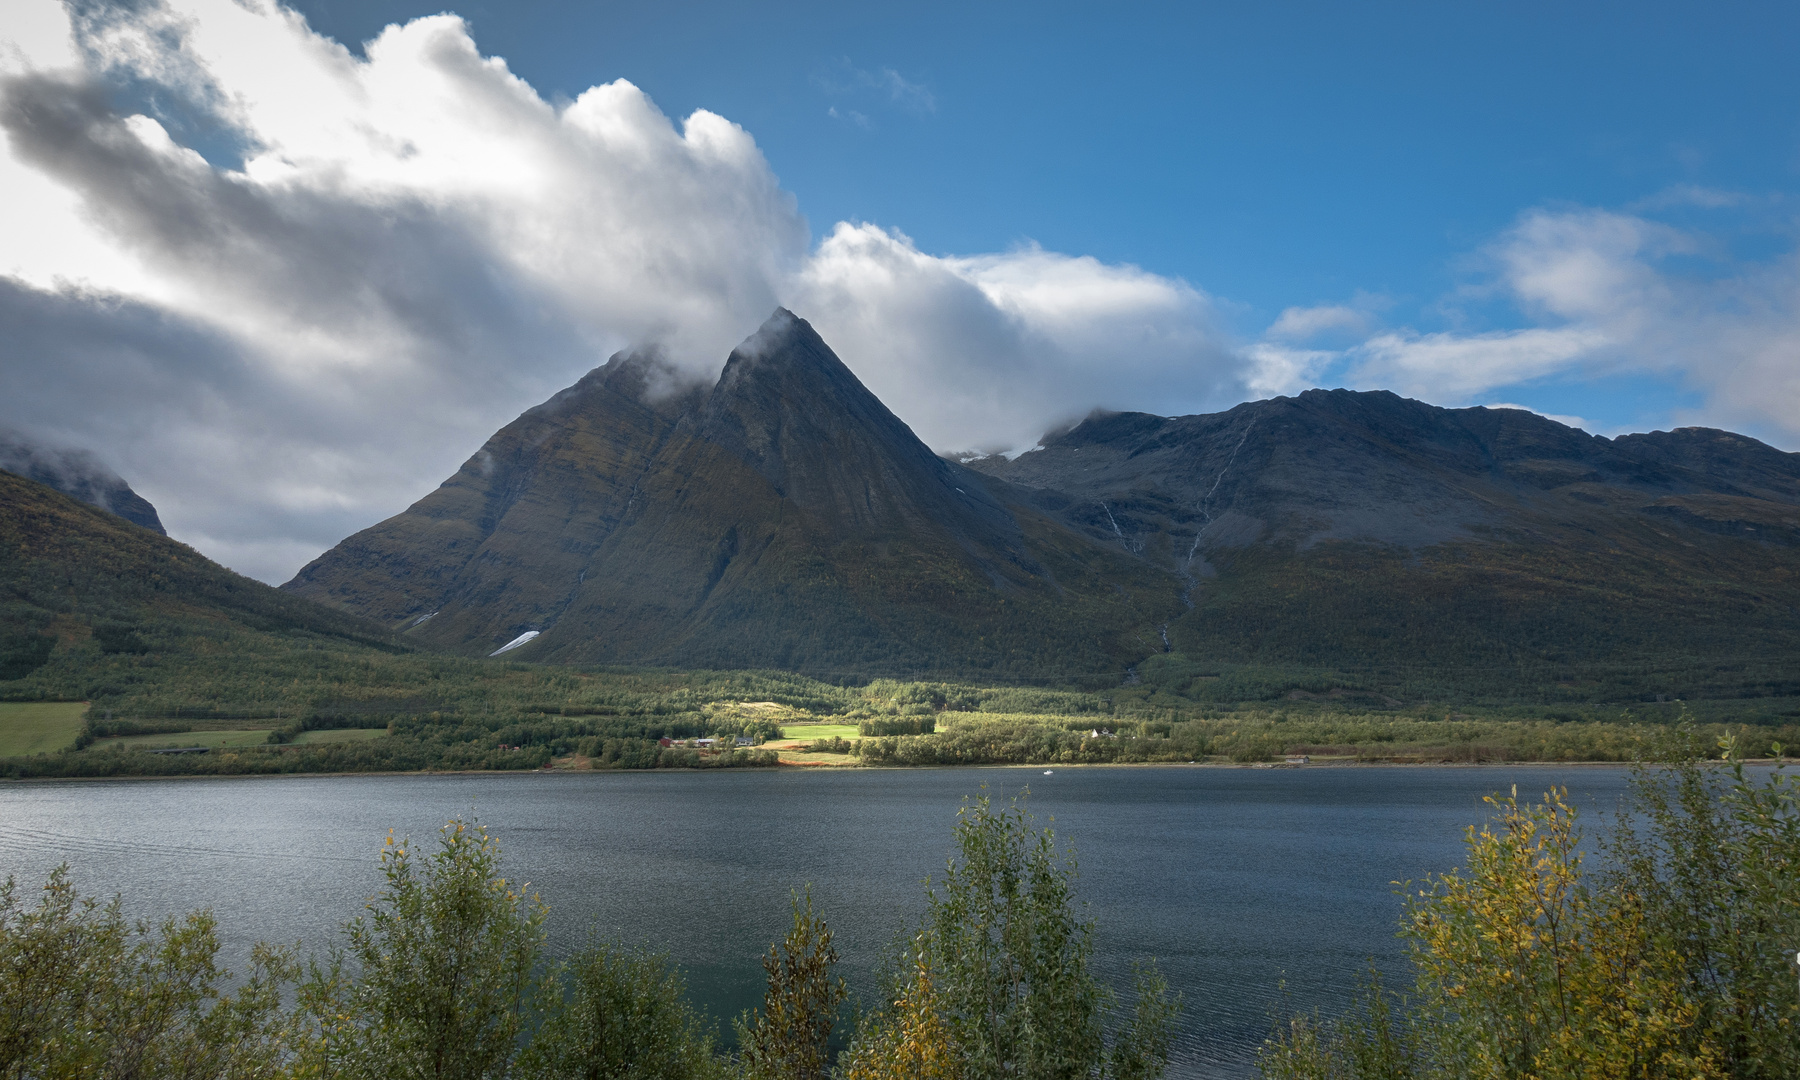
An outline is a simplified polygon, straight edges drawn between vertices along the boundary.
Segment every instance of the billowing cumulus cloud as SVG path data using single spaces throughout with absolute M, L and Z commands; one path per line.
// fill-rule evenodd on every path
M 66 35 L 68 64 L 43 65 L 21 45 L 11 50 L 0 105 L 9 169 L 29 168 L 40 181 L 9 188 L 9 217 L 30 220 L 34 194 L 74 240 L 105 248 L 91 278 L 72 281 L 68 263 L 17 266 L 0 285 L 5 327 L 0 421 L 48 442 L 92 447 L 159 505 L 172 532 L 236 567 L 276 581 L 349 531 L 398 510 L 450 472 L 490 430 L 628 344 L 656 341 L 700 372 L 763 318 L 807 252 L 808 230 L 747 133 L 710 112 L 674 124 L 629 82 L 596 87 L 560 109 L 545 102 L 497 61 L 480 56 L 460 19 L 442 16 L 388 29 L 359 60 L 279 8 L 199 0 L 181 7 L 83 8 Z M 169 123 L 197 130 L 240 160 L 210 161 L 172 136 Z M 151 97 L 169 104 L 162 119 L 119 104 Z M 21 243 L 25 259 L 55 245 Z
M 1142 271 L 1028 248 L 1001 255 L 946 259 L 923 254 L 902 234 L 871 225 L 841 224 L 822 242 L 793 287 L 796 304 L 875 392 L 929 444 L 943 449 L 1016 450 L 1027 449 L 1048 426 L 1082 415 L 1096 406 L 1152 408 L 1169 413 L 1239 401 L 1245 390 L 1238 358 L 1216 324 L 1210 298 L 1181 282 Z
M 971 257 L 926 253 L 893 226 L 840 222 L 817 238 L 747 131 L 704 109 L 676 121 L 623 79 L 554 104 L 478 48 L 462 20 L 447 14 L 388 28 L 357 56 L 270 0 L 140 0 L 124 3 L 13 0 L 0 18 L 0 424 L 50 445 L 89 448 L 157 504 L 171 533 L 236 568 L 278 582 L 320 550 L 425 494 L 496 428 L 626 346 L 652 343 L 701 379 L 780 302 L 812 320 L 850 366 L 930 444 L 941 450 L 1024 450 L 1046 429 L 1100 406 L 1186 413 L 1333 380 L 1390 387 L 1447 404 L 1498 398 L 1497 390 L 1563 374 L 1646 368 L 1692 381 L 1715 417 L 1800 436 L 1798 275 L 1788 263 L 1685 279 L 1665 264 L 1708 255 L 1706 242 L 1643 217 L 1592 212 L 1529 215 L 1489 253 L 1493 289 L 1510 297 L 1527 324 L 1477 334 L 1386 327 L 1364 300 L 1287 310 L 1259 341 L 1234 338 L 1217 300 L 1180 279 L 1030 247 Z M 930 92 L 886 70 L 857 85 L 892 104 L 929 112 Z
M 1029 443 L 1046 423 L 1108 396 L 1080 379 L 1022 402 L 1000 391 L 1005 381 L 1041 371 L 1078 373 L 1085 354 L 1134 355 L 1151 381 L 1158 363 L 1223 363 L 1198 293 L 1142 273 L 1032 252 L 952 263 L 921 255 L 899 238 L 873 232 L 910 261 L 905 287 L 876 297 L 866 287 L 892 259 L 844 232 L 813 253 L 806 224 L 747 132 L 705 110 L 674 123 L 629 82 L 610 82 L 557 107 L 476 48 L 461 20 L 446 15 L 388 29 L 358 58 L 276 5 L 186 0 L 179 4 L 81 5 L 71 20 L 42 1 L 7 16 L 3 99 L 9 274 L 0 283 L 4 378 L 0 420 L 48 443 L 95 448 L 159 504 L 172 531 L 236 567 L 278 581 L 318 550 L 427 491 L 494 428 L 626 345 L 654 342 L 701 378 L 780 301 L 815 315 L 852 363 L 938 445 Z
M 1145 272 L 1031 250 L 955 261 L 921 254 L 900 234 L 843 225 L 815 250 L 806 223 L 747 131 L 704 109 L 676 123 L 622 79 L 554 105 L 477 47 L 461 19 L 443 15 L 389 28 L 357 57 L 275 4 L 218 0 L 76 5 L 71 19 L 43 0 L 29 0 L 28 18 L 8 15 L 0 111 L 6 188 L 14 263 L 0 282 L 5 334 L 0 421 L 48 443 L 92 447 L 159 505 L 172 532 L 237 568 L 278 581 L 319 550 L 427 492 L 495 428 L 627 345 L 654 343 L 700 378 L 715 374 L 730 348 L 783 302 L 814 318 L 855 369 L 935 446 L 1027 447 L 1047 425 L 1094 406 L 1164 398 L 1192 406 L 1227 403 L 1242 391 L 1204 295 Z

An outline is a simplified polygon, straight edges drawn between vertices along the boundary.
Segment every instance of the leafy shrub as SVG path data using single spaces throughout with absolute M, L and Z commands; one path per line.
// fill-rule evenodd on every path
M 213 917 L 205 911 L 166 921 L 157 928 L 125 921 L 119 898 L 105 904 L 78 895 L 64 866 L 53 871 L 35 908 L 24 904 L 11 877 L 0 888 L 0 1077 L 103 1077 L 172 1076 L 224 1080 L 280 1077 L 296 1036 L 289 1016 L 282 1010 L 281 989 L 297 972 L 290 953 L 260 945 L 253 953 L 252 970 L 232 995 L 222 992 L 232 976 L 214 964 L 219 945 Z
M 1338 1021 L 1298 1018 L 1285 1024 L 1264 1047 L 1259 1066 L 1266 1080 L 1330 1077 L 1365 1080 L 1438 1077 L 1553 1080 L 1734 1078 L 1772 1080 L 1800 1075 L 1800 1005 L 1795 1001 L 1792 967 L 1782 955 L 1800 936 L 1800 908 L 1792 881 L 1800 865 L 1800 791 L 1785 772 L 1754 782 L 1735 759 L 1725 774 L 1699 760 L 1689 731 L 1676 732 L 1675 751 L 1659 766 L 1639 766 L 1601 871 L 1585 868 L 1575 811 L 1555 789 L 1538 806 L 1494 798 L 1495 821 L 1467 835 L 1467 867 L 1429 880 L 1412 898 L 1404 923 L 1416 978 L 1416 995 L 1394 1002 L 1372 983 L 1354 1010 Z
M 910 1074 L 980 1080 L 1020 1077 L 1066 1080 L 1106 1077 L 1146 1080 L 1162 1073 L 1179 1004 L 1152 968 L 1141 969 L 1133 1019 L 1109 1039 L 1105 1027 L 1112 1011 L 1112 995 L 1090 972 L 1093 924 L 1076 916 L 1073 899 L 1074 857 L 1057 853 L 1052 832 L 1035 832 L 1019 801 L 997 811 L 984 795 L 962 808 L 956 830 L 957 858 L 946 871 L 941 891 L 928 894 L 928 912 L 888 996 L 892 1004 L 869 1015 L 859 1028 L 846 1062 L 846 1075 L 854 1080 L 885 1080 Z
M 779 945 L 772 945 L 762 961 L 768 980 L 763 1005 L 735 1025 L 742 1050 L 740 1063 L 744 1080 L 824 1080 L 829 1074 L 828 1046 L 839 1008 L 847 993 L 845 982 L 831 973 L 839 958 L 832 944 L 832 931 L 814 911 L 810 890 L 793 898 L 791 929 Z
M 499 876 L 500 848 L 478 824 L 453 819 L 440 832 L 438 851 L 421 864 L 407 841 L 388 838 L 381 856 L 386 884 L 364 915 L 345 927 L 346 947 L 333 953 L 327 965 L 312 965 L 299 1000 L 317 1035 L 304 1054 L 305 1064 L 335 1078 L 410 1076 L 463 1080 L 505 1076 L 530 1012 L 550 988 L 538 968 L 547 910 L 540 900 Z
M 724 1068 L 714 1059 L 711 1036 L 685 998 L 685 983 L 664 958 L 605 944 L 593 944 L 570 960 L 564 971 L 565 995 L 546 1004 L 546 1017 L 519 1058 L 518 1073 L 523 1080 L 584 1080 L 589 1077 L 626 1078 L 630 1080 L 707 1080 L 724 1075 Z

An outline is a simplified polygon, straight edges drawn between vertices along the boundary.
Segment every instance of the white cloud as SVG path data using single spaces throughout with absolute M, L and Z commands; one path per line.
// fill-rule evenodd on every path
M 1191 411 L 1235 403 L 1247 389 L 1230 342 L 1216 327 L 1212 299 L 1187 284 L 1140 270 L 1028 247 L 1004 254 L 945 259 L 921 253 L 906 235 L 871 225 L 840 224 L 821 244 L 796 285 L 795 302 L 867 385 L 929 444 L 942 449 L 1010 450 L 1029 446 L 1054 422 L 1082 415 L 1097 406 Z
M 1611 340 L 1601 331 L 1587 326 L 1525 329 L 1479 334 L 1383 332 L 1348 350 L 1354 362 L 1350 377 L 1360 388 L 1381 388 L 1442 403 L 1461 403 L 1497 387 L 1516 385 L 1563 372 L 1608 346 Z
M 1486 403 L 1485 407 L 1491 409 L 1509 409 L 1530 412 L 1573 428 L 1594 433 L 1601 433 L 1590 422 L 1579 416 L 1541 412 L 1524 405 L 1511 403 Z
M 152 0 L 124 6 L 84 5 L 73 25 L 0 13 L 0 38 L 12 41 L 0 99 L 9 276 L 0 280 L 0 421 L 52 442 L 94 448 L 157 504 L 172 532 L 243 571 L 280 581 L 311 555 L 428 491 L 495 429 L 626 345 L 653 341 L 699 376 L 716 372 L 730 348 L 783 301 L 812 317 L 849 363 L 934 446 L 1027 446 L 1050 424 L 1099 404 L 1229 405 L 1243 390 L 1206 296 L 1176 280 L 1033 249 L 953 260 L 920 253 L 901 234 L 846 224 L 811 251 L 808 227 L 748 132 L 704 109 L 675 124 L 630 82 L 605 83 L 558 107 L 477 48 L 462 20 L 441 15 L 386 29 L 358 58 L 269 0 Z M 890 70 L 846 69 L 855 90 L 918 112 L 935 107 L 929 89 Z
M 891 67 L 882 67 L 873 71 L 860 68 L 847 57 L 841 57 L 821 70 L 812 78 L 815 85 L 829 96 L 864 96 L 886 101 L 916 115 L 921 115 L 936 111 L 936 97 L 927 85 L 907 78 Z M 831 115 L 838 115 L 833 109 Z
M 1266 337 L 1278 341 L 1294 343 L 1307 342 L 1324 335 L 1347 334 L 1358 335 L 1367 334 L 1374 320 L 1369 312 L 1346 305 L 1323 305 L 1311 307 L 1290 307 L 1285 309 L 1265 333 Z
M 704 110 L 675 125 L 629 82 L 600 85 L 558 110 L 493 59 L 480 57 L 460 20 L 445 15 L 387 29 L 359 61 L 279 7 L 192 0 L 180 5 L 93 10 L 75 26 L 81 68 L 15 63 L 4 87 L 6 254 L 10 258 L 0 420 L 51 441 L 94 447 L 159 506 L 171 529 L 236 567 L 278 581 L 318 550 L 428 491 L 496 427 L 629 343 L 655 340 L 696 371 L 715 370 L 730 347 L 765 317 L 807 252 L 808 229 L 747 132 Z M 115 114 L 99 87 L 150 84 L 211 116 L 245 147 L 241 170 L 207 163 L 155 116 Z M 0 36 L 17 35 L 10 13 Z
M 1576 382 L 1619 376 L 1646 376 L 1678 383 L 1703 403 L 1668 415 L 1667 423 L 1693 423 L 1732 428 L 1790 445 L 1800 440 L 1800 254 L 1793 251 L 1759 263 L 1735 259 L 1724 242 L 1702 232 L 1681 229 L 1641 216 L 1588 208 L 1528 211 L 1483 253 L 1490 276 L 1465 292 L 1479 300 L 1505 299 L 1535 325 L 1478 332 L 1385 329 L 1343 349 L 1325 352 L 1293 350 L 1284 340 L 1303 336 L 1315 320 L 1335 319 L 1337 308 L 1291 309 L 1248 354 L 1278 373 L 1284 358 L 1294 373 L 1282 390 L 1331 370 L 1356 389 L 1390 389 L 1445 405 L 1467 405 L 1499 391 L 1559 380 Z M 1687 192 L 1688 205 L 1729 206 L 1732 200 Z
M 813 321 L 853 370 L 930 444 L 941 450 L 1026 448 L 1047 428 L 1099 406 L 1173 413 L 1227 407 L 1248 396 L 1296 391 L 1332 374 L 1449 404 L 1530 396 L 1510 389 L 1548 378 L 1642 371 L 1687 379 L 1707 403 L 1696 419 L 1800 437 L 1800 265 L 1791 257 L 1749 267 L 1720 261 L 1718 245 L 1640 216 L 1583 210 L 1529 213 L 1487 253 L 1491 287 L 1526 313 L 1525 324 L 1478 333 L 1377 329 L 1374 301 L 1287 309 L 1258 343 L 1234 341 L 1213 297 L 1180 279 L 1026 246 L 997 255 L 933 256 L 895 229 L 840 222 L 818 243 L 748 132 L 704 109 L 674 122 L 625 80 L 594 87 L 564 106 L 547 102 L 496 58 L 482 56 L 462 20 L 441 15 L 386 29 L 358 58 L 270 0 L 176 0 L 80 6 L 74 24 L 44 0 L 0 7 L 0 391 L 0 422 L 54 444 L 90 447 L 156 503 L 171 531 L 239 570 L 280 581 L 316 552 L 425 494 L 499 426 L 627 345 L 654 341 L 697 376 L 715 373 L 729 349 L 781 302 Z M 929 88 L 890 71 L 845 66 L 844 92 L 922 113 L 936 106 Z M 1679 263 L 1707 258 L 1721 271 L 1698 277 Z

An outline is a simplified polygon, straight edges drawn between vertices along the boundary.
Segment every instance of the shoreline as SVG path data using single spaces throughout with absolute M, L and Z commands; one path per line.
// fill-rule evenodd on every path
M 651 769 L 397 770 L 341 772 L 304 772 L 0 778 L 0 787 L 55 783 L 118 783 L 122 782 L 262 780 L 292 778 L 547 776 L 554 777 L 620 775 L 688 774 L 715 772 L 835 772 L 863 770 L 893 772 L 989 769 L 1062 770 L 1171 768 L 1175 769 L 1297 771 L 1325 769 L 1493 769 L 1515 767 L 1551 767 L 1597 769 L 1627 769 L 1641 763 L 1622 761 L 1523 760 L 1496 762 L 1329 761 L 1304 763 L 1172 762 L 1014 763 L 877 766 L 825 764 L 793 765 L 746 769 Z M 1789 759 L 1759 758 L 1741 760 L 1745 766 L 1770 767 L 1788 764 Z M 1708 762 L 1723 767 L 1725 761 Z

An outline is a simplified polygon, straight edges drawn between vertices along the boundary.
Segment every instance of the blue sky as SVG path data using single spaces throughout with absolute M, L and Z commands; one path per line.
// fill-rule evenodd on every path
M 707 107 L 747 127 L 815 226 L 849 218 L 898 224 L 930 251 L 995 251 L 1021 239 L 1184 276 L 1271 315 L 1290 304 L 1335 301 L 1362 289 L 1421 301 L 1452 286 L 1458 260 L 1530 207 L 1563 203 L 1616 208 L 1683 184 L 1758 194 L 1794 191 L 1800 172 L 1800 5 L 1630 3 L 882 4 L 473 3 L 456 4 L 482 46 L 546 94 L 572 95 L 611 78 L 630 78 L 672 116 Z M 386 23 L 441 10 L 436 4 L 307 0 L 296 4 L 319 30 L 352 44 L 373 37 Z M 890 92 L 889 71 L 921 90 L 918 96 Z
M 816 230 L 838 220 L 873 221 L 905 230 L 927 252 L 998 251 L 1024 241 L 1181 277 L 1232 303 L 1233 325 L 1254 334 L 1287 307 L 1373 299 L 1388 319 L 1426 329 L 1523 326 L 1515 303 L 1460 303 L 1452 316 L 1440 304 L 1481 275 L 1480 250 L 1525 212 L 1538 207 L 1638 208 L 1688 186 L 1739 197 L 1750 205 L 1658 207 L 1658 218 L 1705 231 L 1745 260 L 1791 251 L 1800 168 L 1800 5 L 1659 3 L 1335 3 L 1241 4 L 872 4 L 461 3 L 478 42 L 545 93 L 569 96 L 611 78 L 630 78 L 672 116 L 706 107 L 747 127 Z M 1692 400 L 1674 379 L 1575 379 L 1533 388 L 1545 407 L 1627 425 Z M 318 29 L 346 42 L 366 41 L 388 23 L 440 10 L 434 4 L 310 0 L 296 4 Z
M 16 343 L 0 362 L 0 425 L 97 450 L 156 500 L 177 535 L 268 579 L 428 490 L 493 429 L 624 346 L 656 343 L 700 378 L 778 302 L 813 320 L 856 372 L 936 449 L 1024 450 L 1045 428 L 1098 406 L 1180 414 L 1317 385 L 1391 389 L 1441 405 L 1522 405 L 1604 434 L 1696 423 L 1731 428 L 1800 450 L 1800 6 L 1785 4 L 1269 3 L 1264 5 L 465 3 L 453 8 L 385 0 L 16 2 L 0 13 L 6 151 L 0 158 L 0 310 Z

